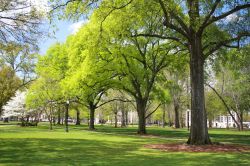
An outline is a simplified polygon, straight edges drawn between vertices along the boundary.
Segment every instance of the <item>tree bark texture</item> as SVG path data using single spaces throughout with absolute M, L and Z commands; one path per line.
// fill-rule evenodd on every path
M 80 125 L 80 112 L 78 108 L 76 110 L 76 125 Z
M 89 130 L 95 130 L 94 122 L 95 118 L 95 106 L 92 104 L 91 103 L 89 107 L 90 115 L 89 126 Z
M 191 128 L 190 135 L 188 140 L 188 144 L 196 145 L 211 144 L 211 142 L 208 134 L 207 123 L 207 118 L 205 109 L 204 84 L 204 62 L 202 54 L 202 49 L 201 38 L 195 33 L 194 32 L 190 46 L 190 67 L 191 89 Z
M 146 134 L 146 121 L 145 116 L 146 108 L 146 104 L 145 100 L 141 99 L 137 99 L 136 102 L 137 107 L 138 119 L 139 120 L 138 123 L 138 132 L 136 133 L 141 134 Z

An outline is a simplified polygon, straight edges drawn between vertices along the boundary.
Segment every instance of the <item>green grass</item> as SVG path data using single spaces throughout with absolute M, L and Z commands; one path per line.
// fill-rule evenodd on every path
M 203 153 L 163 152 L 159 150 L 147 149 L 142 146 L 146 144 L 159 143 L 167 143 L 186 142 L 188 135 L 187 129 L 179 129 L 179 130 L 168 128 L 164 129 L 155 127 L 148 127 L 148 134 L 156 136 L 154 137 L 143 137 L 136 134 L 136 127 L 122 128 L 114 128 L 110 126 L 97 126 L 97 130 L 93 132 L 87 130 L 87 126 L 70 126 L 70 133 L 65 133 L 62 126 L 56 126 L 53 131 L 49 131 L 47 125 L 41 125 L 37 127 L 26 127 L 24 128 L 13 125 L 0 125 L 0 165 L 36 165 L 93 165 L 109 165 L 144 166 L 173 165 L 177 166 L 182 165 L 211 165 L 211 166 L 224 164 L 225 165 L 250 165 L 250 152 L 246 153 Z M 250 131 L 241 132 L 221 129 L 214 129 L 209 131 L 213 141 L 219 142 L 239 144 L 246 144 L 250 145 Z

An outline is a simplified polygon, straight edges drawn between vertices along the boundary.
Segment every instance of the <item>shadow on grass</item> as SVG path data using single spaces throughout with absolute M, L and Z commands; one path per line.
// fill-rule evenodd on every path
M 236 134 L 216 134 L 210 133 L 210 137 L 217 142 L 223 142 L 235 144 L 243 144 L 250 145 L 250 135 Z
M 197 154 L 193 153 L 190 154 L 186 153 L 169 153 L 148 149 L 144 149 L 137 141 L 125 142 L 118 142 L 80 139 L 40 139 L 31 138 L 27 139 L 0 139 L 0 164 L 7 165 L 132 165 L 197 165 L 217 165 L 223 163 L 230 165 L 240 165 L 249 164 L 248 160 L 250 153 L 242 154 L 235 153 L 233 154 L 217 154 L 201 153 Z
M 249 131 L 243 131 L 239 132 L 239 131 L 220 129 L 222 130 L 216 129 L 211 129 L 210 131 L 209 129 L 209 134 L 213 142 L 223 142 L 237 144 L 243 144 L 250 145 L 250 133 Z M 164 128 L 148 127 L 147 130 L 147 134 L 150 138 L 150 136 L 155 136 L 161 138 L 170 139 L 181 140 L 185 143 L 188 138 L 190 132 L 185 129 L 180 129 Z M 137 128 L 135 127 L 121 128 L 115 128 L 112 126 L 96 126 L 96 130 L 93 131 L 93 132 L 110 134 L 115 135 L 140 136 L 137 133 Z M 71 129 L 76 130 L 88 130 L 87 126 L 77 126 L 79 127 L 72 126 Z M 244 133 L 246 132 L 249 133 L 249 134 Z
M 169 138 L 175 138 L 180 139 L 187 138 L 188 136 L 188 132 L 183 130 L 178 130 L 158 128 L 153 128 L 149 127 L 148 129 L 147 127 L 147 134 L 145 135 L 154 136 Z M 96 130 L 92 131 L 95 132 L 106 133 L 118 135 L 135 135 L 139 136 L 137 133 L 137 128 L 135 127 L 119 128 L 115 128 L 111 126 L 96 126 Z M 77 130 L 87 130 L 89 129 L 85 127 L 81 128 L 77 127 L 73 127 L 72 129 Z

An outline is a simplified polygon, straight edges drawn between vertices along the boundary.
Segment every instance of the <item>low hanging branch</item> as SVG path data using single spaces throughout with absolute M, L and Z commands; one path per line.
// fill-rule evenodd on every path
M 101 105 L 96 106 L 96 108 L 98 108 L 108 103 L 115 101 L 128 102 L 133 102 L 133 100 L 125 100 L 117 98 L 113 98 L 115 99 L 111 99 L 100 104 Z
M 238 128 L 240 129 L 240 125 L 231 112 L 230 108 L 227 104 L 225 100 L 223 98 L 217 91 L 217 90 L 207 83 L 204 84 L 209 87 L 211 89 L 212 89 L 222 102 L 224 106 L 225 106 L 228 113 L 232 118 L 235 123 L 236 123 Z M 235 113 L 236 111 L 232 108 Z
M 145 117 L 145 119 L 149 118 L 152 114 L 158 110 L 158 108 L 164 103 L 160 103 L 154 110 Z

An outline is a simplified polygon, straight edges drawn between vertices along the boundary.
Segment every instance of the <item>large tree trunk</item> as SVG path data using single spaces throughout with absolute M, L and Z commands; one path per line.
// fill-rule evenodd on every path
M 53 119 L 51 115 L 50 115 L 48 119 L 49 119 L 49 123 L 50 123 L 49 129 L 52 130 L 53 129 L 52 125 L 53 127 Z
M 69 131 L 68 128 L 68 124 L 69 110 L 69 105 L 70 104 L 66 103 L 65 112 L 65 131 L 68 132 Z
M 126 107 L 125 115 L 126 119 L 125 118 L 126 126 L 128 126 L 128 120 L 129 122 L 128 117 L 128 107 Z
M 171 127 L 172 127 L 173 124 L 171 114 L 171 110 L 170 112 L 171 108 L 170 110 L 169 105 L 167 109 L 168 117 L 168 126 Z
M 95 116 L 95 106 L 92 104 L 90 104 L 89 107 L 90 115 L 89 126 L 89 130 L 95 130 L 94 124 Z
M 121 127 L 126 127 L 126 113 L 124 105 L 124 103 L 121 103 Z
M 60 125 L 61 123 L 61 113 L 60 106 L 59 106 L 57 114 L 58 114 L 57 117 L 57 124 Z
M 146 108 L 146 104 L 145 100 L 139 99 L 136 100 L 137 110 L 139 120 L 138 125 L 138 132 L 136 133 L 141 134 L 146 134 L 146 121 L 145 116 Z
M 239 122 L 239 127 L 240 131 L 243 131 L 244 127 L 243 126 L 243 112 L 240 111 L 239 116 L 239 120 L 238 124 Z
M 80 125 L 80 112 L 78 108 L 76 108 L 76 125 Z
M 53 125 L 56 126 L 56 118 L 57 117 L 53 116 Z
M 174 105 L 175 119 L 175 128 L 180 128 L 179 115 L 179 105 L 178 101 L 175 101 L 178 99 L 174 99 Z
M 190 67 L 191 89 L 191 129 L 189 138 L 187 143 L 189 144 L 196 145 L 211 144 L 211 142 L 208 134 L 207 123 L 207 118 L 205 109 L 204 84 L 204 61 L 203 59 L 201 39 L 198 35 L 194 33 L 192 37 L 192 41 L 190 44 Z
M 117 111 L 114 112 L 115 124 L 115 128 L 119 127 L 117 125 L 118 122 Z

